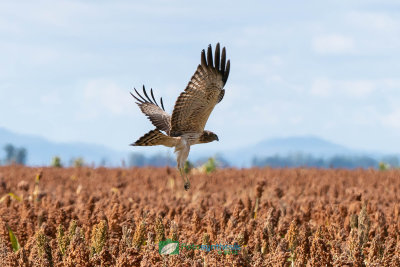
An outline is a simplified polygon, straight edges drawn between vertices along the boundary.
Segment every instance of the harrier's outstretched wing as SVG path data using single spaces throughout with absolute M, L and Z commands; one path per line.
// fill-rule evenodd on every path
M 179 96 L 175 104 L 171 119 L 171 136 L 178 136 L 185 133 L 194 132 L 200 133 L 203 132 L 205 125 L 215 105 L 222 100 L 224 93 L 223 87 L 225 84 L 228 78 L 230 67 L 230 61 L 226 61 L 226 55 L 225 46 L 222 50 L 222 54 L 220 56 L 220 46 L 218 42 L 215 51 L 215 59 L 213 63 L 212 49 L 210 44 L 209 45 L 206 58 L 205 50 L 202 51 L 201 56 L 201 63 L 192 77 L 185 90 Z
M 131 93 L 131 95 L 139 102 L 136 102 L 140 108 L 143 113 L 148 117 L 155 127 L 160 130 L 165 132 L 169 135 L 171 127 L 171 116 L 167 113 L 165 111 L 163 104 L 162 98 L 160 98 L 161 107 L 159 106 L 154 97 L 152 89 L 150 91 L 152 99 L 150 99 L 143 85 L 143 91 L 145 98 L 141 95 L 134 89 L 138 97 L 137 97 Z

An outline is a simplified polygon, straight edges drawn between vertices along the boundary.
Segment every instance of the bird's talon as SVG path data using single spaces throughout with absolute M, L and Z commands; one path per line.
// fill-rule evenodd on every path
M 187 192 L 190 188 L 190 183 L 188 182 L 187 182 L 184 184 L 184 188 Z

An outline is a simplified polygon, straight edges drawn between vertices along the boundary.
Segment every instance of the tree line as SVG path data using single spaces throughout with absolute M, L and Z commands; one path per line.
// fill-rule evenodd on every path
M 326 158 L 315 157 L 307 154 L 298 153 L 285 156 L 275 155 L 276 156 L 258 157 L 253 158 L 252 162 L 252 166 L 259 167 L 266 167 L 266 166 L 275 168 L 296 167 L 304 167 L 327 168 L 345 168 L 349 169 L 362 168 L 382 168 L 382 164 L 392 167 L 399 168 L 399 160 L 398 156 L 384 156 L 381 160 L 368 156 L 351 156 L 339 155 Z
M 27 160 L 27 150 L 23 147 L 15 147 L 15 146 L 11 144 L 4 145 L 5 157 L 4 159 L 0 159 L 0 163 L 9 164 L 20 164 L 25 165 Z
M 379 161 L 376 157 L 366 156 L 352 156 L 338 155 L 327 158 L 317 157 L 308 154 L 298 153 L 283 156 L 279 155 L 260 157 L 254 157 L 251 163 L 252 167 L 270 167 L 275 168 L 298 167 L 333 168 L 345 168 L 349 169 L 362 168 L 373 168 L 377 169 L 396 168 L 400 167 L 399 157 L 395 155 L 383 156 Z M 156 167 L 167 166 L 176 167 L 176 161 L 173 156 L 159 153 L 151 156 L 146 156 L 140 153 L 130 153 L 125 164 L 124 162 L 122 166 L 132 167 L 154 166 Z M 12 144 L 8 144 L 3 147 L 5 157 L 0 159 L 0 165 L 18 164 L 25 165 L 27 162 L 27 150 L 23 147 L 17 147 Z M 229 167 L 230 163 L 220 155 L 216 155 L 215 158 L 219 163 L 220 167 Z M 75 158 L 70 161 L 70 166 L 85 166 L 83 158 Z M 53 157 L 50 166 L 57 167 L 62 167 L 61 160 L 59 157 Z M 202 166 L 209 158 L 199 159 L 192 164 L 195 166 Z M 107 166 L 106 161 L 104 160 L 97 166 Z

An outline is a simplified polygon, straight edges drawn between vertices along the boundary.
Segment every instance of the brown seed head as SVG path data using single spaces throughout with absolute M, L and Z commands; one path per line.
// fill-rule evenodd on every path
M 39 256 L 42 258 L 47 261 L 50 266 L 54 266 L 53 265 L 52 253 L 47 236 L 44 233 L 43 229 L 36 233 L 36 244 L 38 251 Z
M 155 227 L 156 234 L 156 238 L 155 242 L 158 243 L 165 240 L 165 232 L 162 218 L 159 215 L 156 220 Z
M 206 245 L 209 246 L 210 244 L 210 235 L 208 233 L 204 233 L 202 239 L 202 245 Z
M 91 246 L 91 251 L 92 255 L 97 254 L 99 254 L 102 250 L 104 245 L 105 245 L 107 238 L 108 226 L 106 221 L 102 219 L 98 224 L 94 225 L 92 229 Z
M 259 181 L 258 183 L 257 181 L 256 192 L 256 196 L 257 198 L 261 198 L 264 190 L 263 186 L 264 188 L 265 182 L 263 181 Z
M 133 237 L 133 240 L 132 244 L 136 249 L 140 249 L 141 245 L 143 244 L 146 239 L 146 225 L 144 220 L 140 222 L 139 221 L 136 227 L 135 233 Z
M 298 231 L 297 224 L 295 220 L 293 220 L 290 225 L 289 228 L 288 232 L 287 232 L 285 237 L 288 243 L 288 247 L 292 252 L 296 249 L 298 242 Z

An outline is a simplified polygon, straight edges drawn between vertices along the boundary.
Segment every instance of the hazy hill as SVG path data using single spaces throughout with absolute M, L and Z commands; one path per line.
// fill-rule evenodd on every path
M 0 127 L 0 160 L 5 158 L 4 146 L 9 143 L 17 147 L 22 147 L 26 148 L 28 153 L 27 160 L 27 165 L 49 165 L 52 159 L 55 155 L 60 156 L 64 165 L 69 165 L 72 158 L 81 157 L 89 164 L 94 163 L 97 165 L 101 164 L 107 166 L 121 166 L 123 159 L 127 164 L 131 158 L 129 150 L 125 151 L 117 151 L 101 145 L 82 143 L 60 143 L 52 142 L 42 137 L 14 133 L 4 128 Z M 217 155 L 225 160 L 228 165 L 239 167 L 249 167 L 254 157 L 260 158 L 277 155 L 284 156 L 302 154 L 324 159 L 338 155 L 351 157 L 367 155 L 365 153 L 342 146 L 314 136 L 305 136 L 301 137 L 293 137 L 268 139 L 251 146 L 232 150 L 219 152 L 204 150 L 200 152 L 191 151 L 190 160 L 194 162 L 206 159 L 209 157 Z M 146 150 L 144 155 L 148 158 L 148 164 L 153 164 L 155 158 L 165 157 L 164 148 L 155 148 L 151 151 Z M 372 154 L 368 154 L 368 156 L 380 160 L 384 155 L 376 153 Z M 168 159 L 174 161 L 174 156 L 171 149 Z M 136 158 L 143 152 L 136 152 Z
M 291 137 L 267 139 L 252 146 L 238 149 L 223 154 L 231 163 L 240 166 L 248 166 L 255 156 L 260 157 L 279 155 L 284 156 L 297 153 L 308 154 L 318 157 L 326 158 L 336 155 L 352 155 L 359 154 L 359 152 L 320 138 L 312 136 L 301 136 L 299 137 Z
M 340 154 L 346 154 L 355 152 L 345 147 L 317 137 L 309 136 L 305 136 L 303 137 L 295 137 L 279 138 L 269 139 L 261 142 L 250 148 L 254 152 L 261 156 L 276 154 L 286 154 L 300 152 L 311 154 L 315 156 L 320 156 L 324 157 L 329 156 Z
M 4 128 L 0 127 L 0 158 L 3 159 L 5 155 L 3 148 L 6 144 L 10 143 L 17 147 L 22 147 L 26 148 L 28 153 L 27 158 L 27 164 L 32 165 L 49 165 L 54 155 L 60 156 L 64 164 L 69 164 L 69 162 L 72 158 L 81 157 L 89 164 L 93 162 L 97 164 L 103 161 L 108 165 L 121 165 L 121 160 L 126 158 L 126 152 L 120 152 L 100 145 L 81 143 L 59 143 L 53 142 L 41 137 L 31 135 L 14 133 Z

